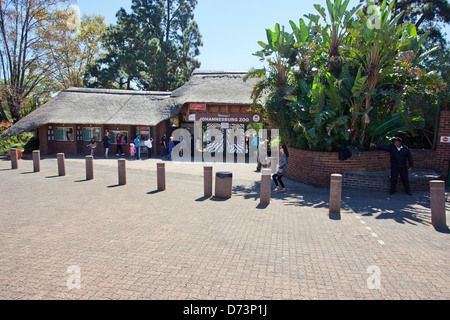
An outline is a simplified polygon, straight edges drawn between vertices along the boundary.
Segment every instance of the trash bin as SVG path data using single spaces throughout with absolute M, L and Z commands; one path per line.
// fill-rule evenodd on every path
M 215 186 L 215 197 L 219 198 L 223 198 L 226 199 L 231 198 L 232 192 L 232 172 L 218 172 L 216 173 Z

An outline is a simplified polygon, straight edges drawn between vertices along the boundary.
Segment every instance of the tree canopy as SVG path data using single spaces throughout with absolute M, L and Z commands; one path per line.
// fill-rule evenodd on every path
M 197 4 L 197 0 L 132 0 L 131 13 L 127 13 L 123 8 L 118 11 L 117 16 L 118 20 L 116 25 L 112 25 L 107 28 L 103 42 L 103 46 L 106 52 L 105 56 L 90 66 L 87 86 L 96 87 L 134 89 L 133 85 L 140 89 L 146 90 L 169 91 L 174 90 L 186 82 L 190 78 L 192 71 L 201 65 L 196 58 L 200 53 L 199 49 L 202 45 L 201 36 L 198 25 L 195 21 L 193 12 Z

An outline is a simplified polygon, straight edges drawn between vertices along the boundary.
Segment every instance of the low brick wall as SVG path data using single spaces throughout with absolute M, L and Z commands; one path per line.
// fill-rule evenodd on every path
M 344 161 L 339 160 L 337 152 L 315 152 L 289 148 L 290 157 L 286 177 L 292 180 L 318 187 L 329 187 L 330 178 L 331 174 L 349 172 L 369 172 L 384 171 L 390 169 L 390 164 L 389 153 L 382 151 L 362 152 L 355 158 L 351 158 Z
M 360 189 L 372 191 L 379 191 L 388 192 L 390 189 L 390 170 L 379 172 L 347 172 L 343 173 L 343 188 L 350 189 Z M 433 170 L 427 169 L 414 169 L 409 175 L 410 188 L 412 192 L 428 191 L 430 187 L 429 183 L 431 180 L 442 179 L 442 174 Z M 398 176 L 397 191 L 401 193 L 405 191 L 401 178 Z
M 384 186 L 389 182 L 390 158 L 389 153 L 384 151 L 375 151 L 361 152 L 357 157 L 353 157 L 344 161 L 339 160 L 337 152 L 315 152 L 291 148 L 289 149 L 290 157 L 286 177 L 292 180 L 318 187 L 328 188 L 331 174 L 337 173 L 342 174 L 346 173 L 349 180 L 347 184 L 343 181 L 343 186 L 349 186 L 371 190 L 384 190 Z M 440 166 L 442 162 L 436 160 L 436 151 L 411 149 L 415 169 L 430 169 L 436 171 L 439 176 L 443 175 L 445 178 L 445 173 Z M 379 176 L 372 177 L 369 175 L 357 175 L 358 172 L 387 172 L 387 182 L 383 182 Z

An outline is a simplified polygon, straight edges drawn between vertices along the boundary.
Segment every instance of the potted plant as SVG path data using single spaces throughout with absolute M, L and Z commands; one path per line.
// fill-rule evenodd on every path
M 18 159 L 21 159 L 22 155 L 23 155 L 24 149 L 21 148 L 17 148 Z M 8 152 L 10 157 L 11 159 L 11 150 L 10 148 Z

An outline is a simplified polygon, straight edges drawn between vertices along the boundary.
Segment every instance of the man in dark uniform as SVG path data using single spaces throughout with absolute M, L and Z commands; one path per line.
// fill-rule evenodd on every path
M 409 184 L 408 171 L 408 164 L 409 166 L 409 171 L 411 171 L 413 167 L 413 161 L 411 153 L 408 147 L 404 146 L 401 138 L 395 138 L 392 145 L 383 145 L 371 143 L 371 147 L 375 147 L 378 149 L 390 152 L 391 170 L 391 185 L 389 194 L 391 195 L 395 193 L 398 179 L 398 175 L 400 175 L 405 187 L 406 192 L 408 195 L 412 195 Z

